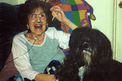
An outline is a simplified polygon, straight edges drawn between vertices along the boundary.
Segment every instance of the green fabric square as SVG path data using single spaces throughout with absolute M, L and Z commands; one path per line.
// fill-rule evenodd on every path
M 77 25 L 79 27 L 81 27 L 81 23 L 78 21 L 82 21 L 80 20 L 79 11 L 72 11 L 73 17 L 73 23 Z
M 75 0 L 68 0 L 71 5 L 76 5 L 76 4 Z

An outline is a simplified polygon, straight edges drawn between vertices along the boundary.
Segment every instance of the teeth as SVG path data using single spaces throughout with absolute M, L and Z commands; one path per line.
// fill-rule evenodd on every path
M 38 29 L 42 28 L 42 25 L 35 25 L 35 28 Z
M 42 25 L 35 25 L 35 27 L 42 27 Z
M 35 25 L 38 26 L 42 26 L 40 25 Z

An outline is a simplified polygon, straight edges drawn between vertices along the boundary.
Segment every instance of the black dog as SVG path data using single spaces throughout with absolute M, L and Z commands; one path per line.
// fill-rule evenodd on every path
M 107 37 L 101 32 L 99 30 L 93 29 L 86 27 L 82 28 L 79 28 L 75 29 L 71 35 L 69 43 L 70 50 L 69 54 L 68 54 L 66 59 L 64 59 L 64 64 L 57 69 L 55 77 L 60 81 L 122 81 L 122 63 L 119 62 L 112 59 L 112 55 L 111 44 Z

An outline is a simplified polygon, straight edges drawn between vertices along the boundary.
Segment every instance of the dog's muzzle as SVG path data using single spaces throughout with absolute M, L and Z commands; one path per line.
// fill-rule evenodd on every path
M 83 44 L 83 49 L 82 54 L 83 52 L 84 60 L 86 65 L 89 65 L 91 61 L 91 54 L 90 50 L 89 43 L 85 42 Z

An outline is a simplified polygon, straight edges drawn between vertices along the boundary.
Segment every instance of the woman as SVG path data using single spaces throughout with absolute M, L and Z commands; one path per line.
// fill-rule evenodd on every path
M 49 63 L 53 60 L 57 60 L 62 63 L 65 56 L 63 52 L 60 48 L 64 48 L 64 49 L 68 48 L 69 38 L 70 34 L 67 34 L 61 31 L 57 31 L 54 27 L 48 27 L 48 22 L 49 24 L 52 18 L 51 12 L 52 13 L 53 13 L 56 18 L 61 22 L 62 22 L 67 25 L 73 29 L 77 28 L 77 26 L 70 21 L 70 20 L 66 18 L 63 11 L 57 6 L 55 6 L 51 8 L 45 3 L 38 0 L 27 0 L 24 4 L 20 6 L 20 12 L 19 10 L 20 17 L 20 21 L 22 24 L 27 26 L 28 31 L 25 31 L 18 34 L 14 37 L 12 46 L 12 50 L 14 62 L 15 66 L 20 73 L 24 80 L 24 78 L 26 78 L 30 80 L 41 81 L 55 81 L 55 79 L 54 75 L 44 74 L 43 75 L 44 70 Z

